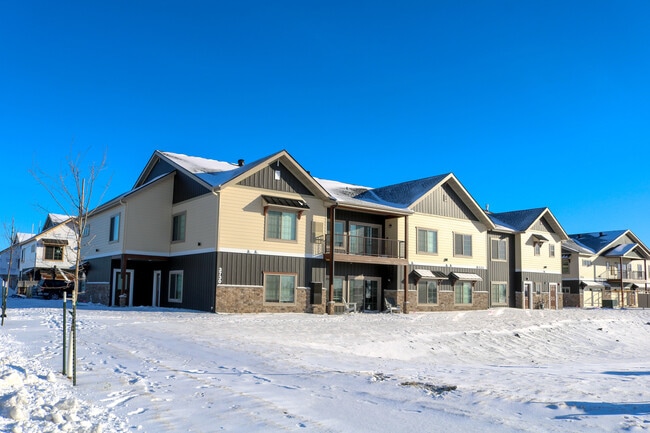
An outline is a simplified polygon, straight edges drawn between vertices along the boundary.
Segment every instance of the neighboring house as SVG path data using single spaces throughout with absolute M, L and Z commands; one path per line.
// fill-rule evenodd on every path
M 342 201 L 336 206 L 351 209 L 372 206 L 390 207 L 380 219 L 374 221 L 375 231 L 364 231 L 374 236 L 387 238 L 388 246 L 399 253 L 391 255 L 392 269 L 383 269 L 384 298 L 394 299 L 408 311 L 442 311 L 476 309 L 485 309 L 489 307 L 489 289 L 487 285 L 487 231 L 495 226 L 454 175 L 450 173 L 362 191 L 352 197 L 353 203 Z M 344 235 L 355 236 L 353 219 L 360 220 L 363 216 L 358 210 L 351 215 L 349 209 L 339 223 Z M 359 277 L 355 275 L 364 270 L 360 269 L 348 277 L 348 284 L 354 284 Z M 338 258 L 336 276 L 344 279 L 346 267 L 342 273 Z M 378 212 L 373 209 L 365 209 L 367 214 Z M 364 282 L 366 297 L 368 284 Z M 332 193 L 339 199 L 340 194 Z M 369 264 L 377 264 L 375 259 Z
M 9 287 L 16 288 L 19 280 L 20 270 L 21 244 L 27 240 L 34 236 L 34 234 L 16 232 L 13 235 L 10 240 L 11 246 L 1 251 L 0 252 L 0 277 L 4 281 L 9 281 Z M 9 274 L 11 277 L 9 280 Z
M 562 274 L 562 264 L 561 257 L 562 241 L 569 239 L 566 233 L 548 208 L 532 209 L 488 214 L 496 227 L 490 234 L 491 274 L 494 297 L 495 287 L 501 289 L 502 294 L 494 305 L 503 305 L 503 297 L 508 298 L 508 305 L 526 309 L 543 308 L 559 309 L 564 305 L 561 294 Z M 507 264 L 499 269 L 494 268 L 500 260 Z M 508 283 L 505 293 L 499 284 Z M 506 291 L 514 289 L 514 296 Z M 515 260 L 508 265 L 508 260 L 512 261 L 512 254 Z M 496 279 L 504 279 L 503 283 Z
M 19 254 L 19 264 L 20 280 L 35 282 L 41 279 L 67 279 L 71 277 L 75 263 L 77 250 L 75 232 L 73 219 L 68 216 L 50 213 L 47 218 L 40 232 L 21 242 Z
M 648 290 L 648 262 L 650 251 L 631 230 L 618 230 L 590 233 L 572 234 L 562 247 L 563 271 L 563 286 L 568 305 L 579 307 L 624 306 L 637 306 L 637 291 L 641 289 Z
M 322 258 L 322 239 L 317 239 L 325 227 L 328 207 L 334 203 L 329 195 L 285 150 L 248 164 L 233 164 L 178 154 L 155 151 L 131 191 L 97 208 L 89 219 L 89 227 L 82 253 L 89 266 L 87 285 L 88 295 L 112 305 L 155 305 L 221 312 L 287 312 L 323 311 L 322 286 L 325 279 L 325 264 Z

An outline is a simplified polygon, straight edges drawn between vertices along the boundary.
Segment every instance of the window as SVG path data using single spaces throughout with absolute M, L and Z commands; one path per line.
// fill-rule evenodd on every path
M 63 248 L 62 246 L 52 245 L 45 245 L 45 260 L 51 260 L 62 261 L 63 259 Z
M 507 241 L 504 239 L 492 239 L 491 243 L 492 255 L 492 260 L 506 261 L 507 257 L 506 255 L 507 247 Z
M 88 224 L 86 224 L 83 229 L 82 236 L 83 237 L 85 237 L 89 235 L 90 231 L 90 225 Z
M 535 242 L 534 245 L 534 255 L 536 256 L 540 256 L 541 254 L 541 242 Z
M 455 304 L 472 304 L 472 282 L 463 282 L 459 281 L 454 285 L 455 299 Z
M 173 216 L 172 238 L 172 242 L 181 242 L 185 240 L 186 215 L 186 213 L 182 213 Z
M 492 283 L 491 299 L 492 305 L 503 305 L 507 304 L 507 283 Z
M 555 245 L 551 244 L 549 244 L 549 257 L 555 257 Z
M 333 287 L 334 291 L 333 297 L 334 295 L 334 302 L 343 302 L 343 284 L 344 280 L 343 277 L 335 277 L 334 279 L 334 283 Z
M 268 303 L 294 303 L 295 299 L 295 288 L 296 276 L 291 274 L 265 274 L 265 283 L 264 287 L 265 293 L 264 301 Z
M 341 221 L 335 221 L 334 227 L 335 233 L 334 244 L 335 252 L 345 252 L 346 250 L 344 231 L 345 231 L 345 222 Z
M 116 214 L 110 218 L 109 241 L 110 242 L 118 241 L 119 240 L 120 218 L 120 214 Z
M 169 302 L 180 303 L 182 302 L 183 288 L 183 271 L 170 271 L 169 287 L 169 291 L 168 298 Z
M 459 256 L 472 256 L 472 239 L 471 235 L 459 234 L 454 234 L 454 255 Z
M 541 292 L 542 283 L 536 282 L 534 284 L 535 288 L 535 292 L 536 294 L 540 294 Z
M 569 274 L 570 270 L 570 259 L 566 258 L 563 258 L 562 261 L 562 273 L 565 274 Z
M 295 241 L 296 239 L 296 234 L 297 214 L 293 212 L 273 211 L 269 210 L 266 216 L 266 235 L 267 239 Z
M 433 280 L 420 280 L 418 283 L 418 304 L 438 304 L 438 292 L 437 281 Z
M 417 251 L 421 253 L 438 254 L 437 245 L 437 231 L 424 229 L 417 229 Z
M 588 267 L 592 266 L 592 261 L 590 260 L 583 259 L 582 261 L 582 265 Z

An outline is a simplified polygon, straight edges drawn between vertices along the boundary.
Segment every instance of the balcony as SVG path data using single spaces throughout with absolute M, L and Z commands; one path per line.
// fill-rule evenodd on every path
M 645 281 L 646 279 L 645 273 L 642 271 L 629 271 L 625 269 L 621 270 L 617 268 L 611 267 L 604 274 L 600 276 L 608 280 L 620 281 L 622 279 L 625 281 Z
M 363 263 L 386 264 L 407 264 L 405 257 L 405 242 L 399 240 L 360 236 L 354 236 L 347 234 L 336 234 L 334 240 L 334 261 Z M 331 260 L 330 241 L 330 236 L 329 234 L 324 237 L 324 255 L 327 260 Z

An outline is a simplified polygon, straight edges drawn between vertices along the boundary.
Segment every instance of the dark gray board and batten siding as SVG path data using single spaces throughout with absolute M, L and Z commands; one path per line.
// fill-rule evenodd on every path
M 467 219 L 473 221 L 478 221 L 478 219 L 455 191 L 449 185 L 445 184 L 440 188 L 437 188 L 421 200 L 413 209 L 415 212 L 424 214 L 437 215 L 459 219 Z

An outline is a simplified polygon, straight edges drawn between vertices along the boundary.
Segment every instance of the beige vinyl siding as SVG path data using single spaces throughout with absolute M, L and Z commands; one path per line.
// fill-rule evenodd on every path
M 172 230 L 172 216 L 185 212 L 185 240 L 171 243 L 171 254 L 177 254 L 190 251 L 209 249 L 212 250 L 216 249 L 217 241 L 216 236 L 217 218 L 219 198 L 213 194 L 208 194 L 174 205 L 169 216 L 168 224 L 164 232 L 167 236 L 167 244 L 170 246 Z
M 548 273 L 561 274 L 562 270 L 561 247 L 561 239 L 555 234 L 546 232 L 534 231 L 529 231 L 522 234 L 517 234 L 516 241 L 518 250 L 516 268 L 524 271 L 535 272 L 544 272 Z M 535 255 L 534 246 L 533 234 L 538 234 L 549 240 L 543 242 L 539 256 Z M 555 256 L 550 258 L 549 254 L 549 244 L 555 245 Z
M 437 265 L 445 264 L 457 267 L 487 267 L 487 229 L 483 224 L 476 221 L 462 220 L 451 218 L 421 214 L 415 214 L 408 217 L 408 238 L 409 260 L 417 263 Z M 437 231 L 438 249 L 438 254 L 417 254 L 417 228 L 423 228 Z M 454 255 L 454 233 L 472 235 L 472 257 Z
M 220 193 L 218 248 L 226 250 L 272 252 L 300 255 L 310 255 L 319 253 L 322 246 L 312 243 L 312 222 L 321 222 L 325 228 L 327 219 L 326 209 L 321 200 L 313 197 L 283 192 L 269 191 L 254 188 L 239 186 L 233 186 L 224 189 Z M 265 218 L 261 194 L 266 194 L 305 201 L 309 207 L 296 222 L 296 241 L 265 240 Z
M 89 231 L 87 236 L 82 237 L 82 257 L 89 258 L 122 252 L 122 245 L 124 238 L 124 219 L 126 206 L 121 204 L 93 215 L 88 219 Z M 120 229 L 119 240 L 116 242 L 109 242 L 109 229 L 111 217 L 120 213 Z
M 76 258 L 76 238 L 72 222 L 65 225 L 60 225 L 45 233 L 40 236 L 38 242 L 36 249 L 36 267 L 50 268 L 55 266 L 62 269 L 70 268 L 74 265 Z M 63 247 L 63 260 L 49 260 L 45 258 L 46 245 L 44 244 L 43 239 L 52 239 L 67 240 L 69 244 Z
M 171 209 L 173 182 L 173 177 L 168 177 L 132 195 L 127 198 L 126 213 L 122 215 L 121 222 L 123 226 L 121 230 L 125 234 L 124 239 L 125 251 L 130 252 L 158 254 L 165 254 L 169 253 L 171 218 Z

